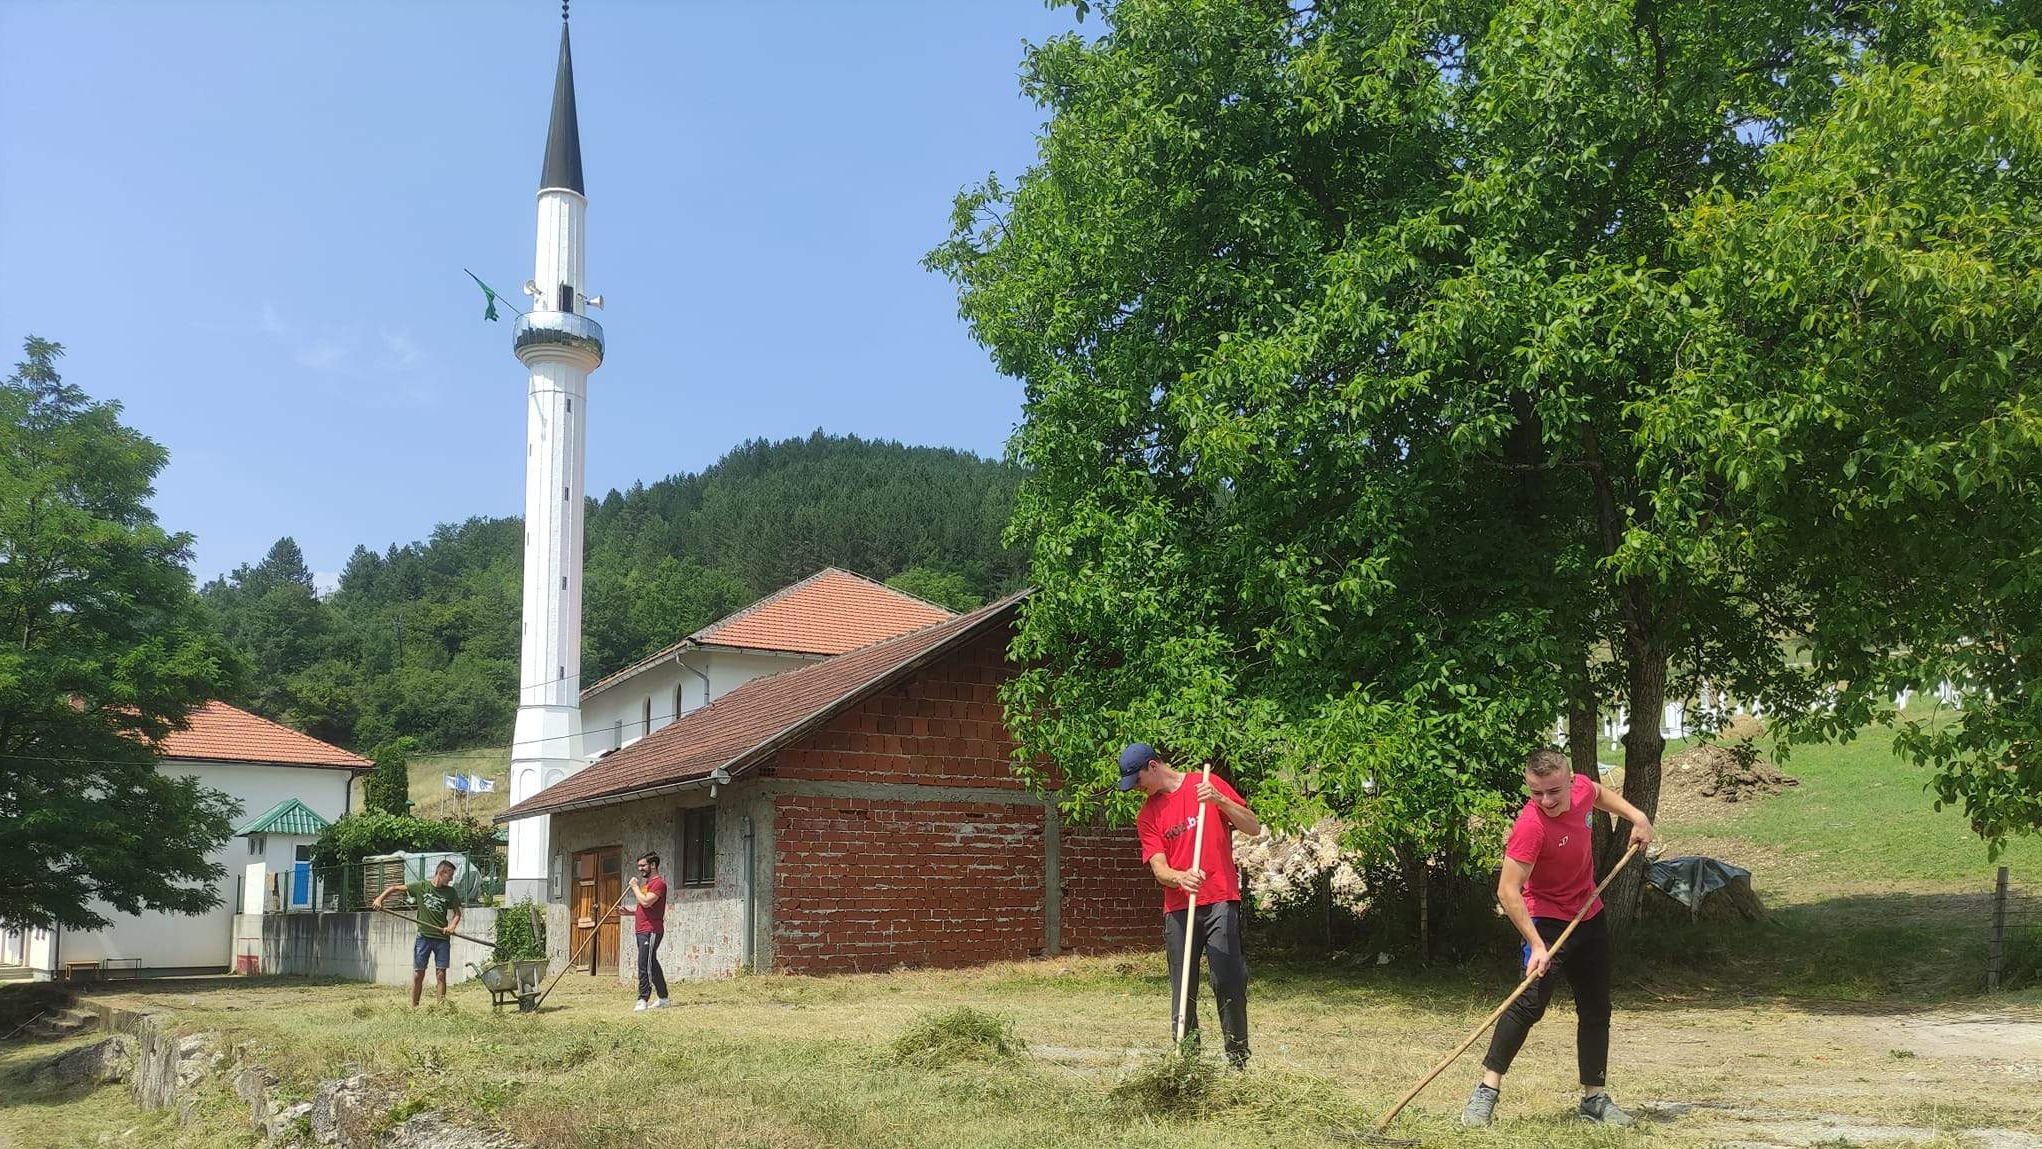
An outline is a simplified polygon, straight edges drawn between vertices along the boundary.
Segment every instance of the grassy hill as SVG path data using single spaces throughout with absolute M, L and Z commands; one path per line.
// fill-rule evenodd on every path
M 509 771 L 510 753 L 508 748 L 484 748 L 415 756 L 410 763 L 410 794 L 415 813 L 431 817 L 454 817 L 464 811 L 484 821 L 509 806 Z M 495 781 L 497 788 L 492 792 L 462 796 L 446 788 L 444 777 L 456 773 L 478 776 Z

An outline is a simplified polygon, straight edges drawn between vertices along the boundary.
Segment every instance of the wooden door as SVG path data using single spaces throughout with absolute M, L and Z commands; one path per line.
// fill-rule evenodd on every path
M 615 973 L 618 967 L 618 914 L 605 914 L 624 896 L 620 847 L 607 847 L 575 854 L 573 862 L 573 950 L 583 955 L 577 967 L 586 969 L 590 974 Z M 588 944 L 591 931 L 596 934 L 593 944 Z

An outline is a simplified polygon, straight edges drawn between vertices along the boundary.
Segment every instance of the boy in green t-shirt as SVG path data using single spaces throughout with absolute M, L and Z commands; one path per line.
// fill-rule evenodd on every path
M 419 1005 L 428 957 L 435 959 L 439 1000 L 445 1001 L 446 981 L 451 951 L 450 935 L 459 923 L 462 905 L 459 895 L 450 885 L 457 869 L 451 860 L 441 860 L 431 882 L 391 883 L 371 903 L 376 910 L 383 910 L 385 899 L 398 892 L 407 892 L 414 906 L 420 930 L 414 944 L 414 974 L 411 998 L 413 1008 Z

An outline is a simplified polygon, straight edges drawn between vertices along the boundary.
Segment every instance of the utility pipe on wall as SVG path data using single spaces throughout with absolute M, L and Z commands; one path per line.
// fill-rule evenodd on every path
M 756 972 L 755 963 L 755 904 L 754 895 L 755 837 L 752 817 L 748 814 L 741 819 L 741 833 L 743 844 L 743 968 L 748 973 Z

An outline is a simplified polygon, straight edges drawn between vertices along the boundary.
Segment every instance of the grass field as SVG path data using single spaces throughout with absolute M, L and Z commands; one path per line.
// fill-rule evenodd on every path
M 1160 1057 L 1168 1018 L 1162 954 L 1152 953 L 822 979 L 766 975 L 676 986 L 673 1011 L 630 1013 L 630 992 L 605 979 L 568 978 L 539 1016 L 492 1015 L 480 988 L 455 988 L 451 1008 L 410 1011 L 396 988 L 274 979 L 223 980 L 202 991 L 137 985 L 120 997 L 177 1015 L 178 1026 L 251 1042 L 294 1092 L 358 1066 L 404 1096 L 400 1111 L 433 1108 L 505 1129 L 531 1146 L 1045 1147 L 1337 1145 L 1333 1130 L 1364 1125 L 1508 992 L 1508 959 L 1422 968 L 1406 963 L 1252 960 L 1253 1069 L 1220 1076 L 1177 1111 L 1128 1094 Z M 1671 852 L 1706 852 L 1750 867 L 1773 914 L 1758 925 L 1661 925 L 1639 932 L 1621 957 L 1611 1087 L 1620 1100 L 1658 1115 L 1629 1135 L 1571 1121 L 1572 1027 L 1562 993 L 1510 1077 L 1497 1127 L 1468 1133 L 1452 1121 L 1476 1071 L 1479 1047 L 1420 1098 L 1396 1132 L 1434 1144 L 1586 1149 L 1639 1141 L 1675 1149 L 1721 1144 L 2036 1149 L 2042 1133 L 2042 988 L 1981 998 L 1987 861 L 1956 815 L 1931 812 L 1917 773 L 1867 741 L 1800 752 L 1786 765 L 1801 787 L 1661 827 Z M 208 1105 L 185 1127 L 135 1112 L 117 1089 L 59 1092 L 0 1076 L 0 1145 L 87 1144 L 135 1127 L 123 1143 L 204 1147 L 248 1144 L 228 1104 Z M 989 1060 L 896 1057 L 893 1042 L 914 1027 L 962 1006 L 994 1011 L 1027 1048 Z M 2042 850 L 2030 839 L 2008 852 L 2017 885 L 2042 886 Z M 0 1046 L 0 1075 L 15 1074 L 48 1048 Z
M 484 822 L 509 806 L 509 748 L 484 748 L 414 756 L 409 764 L 409 797 L 414 804 L 413 812 L 419 816 L 436 818 L 455 817 L 464 811 Z M 446 787 L 444 778 L 452 774 L 476 775 L 497 782 L 493 792 L 462 796 Z

